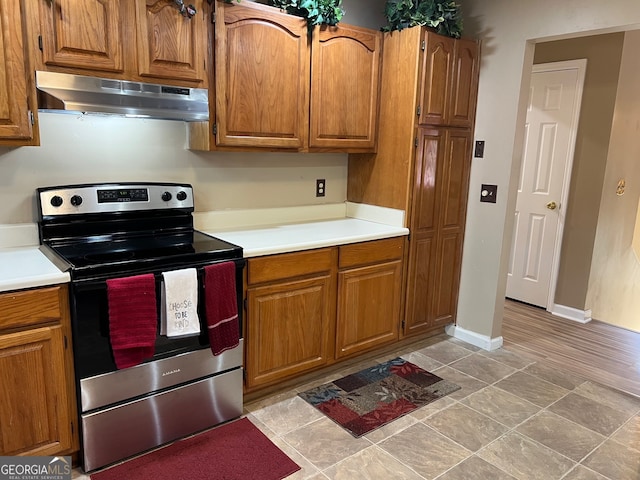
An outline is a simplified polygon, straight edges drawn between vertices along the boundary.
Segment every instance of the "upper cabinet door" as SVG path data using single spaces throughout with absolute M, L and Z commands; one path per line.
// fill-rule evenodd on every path
M 312 46 L 310 132 L 310 147 L 341 148 L 347 150 L 361 149 L 373 151 L 376 144 L 379 86 L 379 75 L 381 52 L 382 32 L 351 26 L 339 26 L 333 27 L 323 26 L 315 29 Z
M 282 13 L 278 9 L 252 2 L 232 3 L 216 2 L 215 49 L 215 63 L 217 144 L 224 146 L 251 146 L 300 149 L 306 146 L 308 132 L 310 49 L 306 22 L 298 17 Z
M 28 144 L 33 135 L 29 109 L 29 101 L 34 101 L 35 94 L 30 93 L 28 78 L 29 64 L 25 48 L 25 38 L 23 28 L 23 14 L 21 10 L 23 3 L 12 0 L 0 0 L 0 51 L 0 144 L 4 145 L 9 144 L 13 145 Z
M 451 98 L 450 98 L 448 118 L 448 125 L 464 127 L 470 127 L 474 124 L 477 97 L 479 65 L 479 49 L 477 41 L 466 39 L 455 40 L 455 46 L 452 79 Z
M 422 44 L 424 52 L 423 60 L 419 112 L 419 125 L 471 127 L 474 123 L 478 83 L 479 51 L 478 44 L 475 40 L 463 39 L 455 39 L 439 35 L 424 29 Z
M 125 23 L 129 13 L 125 9 L 129 2 L 117 0 L 40 0 L 40 16 L 43 30 L 42 47 L 44 64 L 50 66 L 58 66 L 119 73 L 125 70 L 123 51 L 126 45 L 130 45 L 134 35 L 131 31 L 131 38 L 125 38 L 128 29 Z
M 448 101 L 450 96 L 452 69 L 454 54 L 454 38 L 441 36 L 424 29 L 424 35 L 422 40 L 423 60 L 422 75 L 419 110 L 419 125 L 445 125 L 448 119 L 447 114 Z
M 207 83 L 205 57 L 207 33 L 205 21 L 209 18 L 205 14 L 202 0 L 191 0 L 187 2 L 195 7 L 196 13 L 191 17 L 182 15 L 173 0 L 136 0 L 137 52 L 138 73 L 142 76 L 200 82 Z

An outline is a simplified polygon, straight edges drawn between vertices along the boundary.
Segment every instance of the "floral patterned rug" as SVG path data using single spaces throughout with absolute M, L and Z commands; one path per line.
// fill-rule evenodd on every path
M 394 420 L 455 391 L 461 388 L 399 357 L 387 362 L 373 366 L 334 381 L 306 391 L 298 395 L 347 430 L 355 437 L 359 437 L 389 423 Z

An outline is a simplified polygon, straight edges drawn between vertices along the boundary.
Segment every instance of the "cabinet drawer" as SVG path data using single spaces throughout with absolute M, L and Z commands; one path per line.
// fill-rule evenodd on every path
M 346 268 L 361 265 L 392 260 L 402 258 L 405 237 L 394 237 L 394 238 L 353 244 L 341 246 L 339 250 L 339 268 Z
M 333 248 L 315 250 L 283 254 L 249 259 L 247 268 L 248 282 L 249 285 L 279 280 L 329 271 L 333 268 L 336 262 L 335 257 L 337 249 Z
M 67 290 L 67 286 L 56 286 L 56 287 L 19 291 L 0 294 L 0 329 L 20 327 L 55 321 L 60 321 L 63 315 L 61 301 Z

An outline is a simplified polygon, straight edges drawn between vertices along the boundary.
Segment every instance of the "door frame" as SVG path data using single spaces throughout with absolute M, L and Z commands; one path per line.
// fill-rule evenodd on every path
M 571 121 L 569 146 L 567 154 L 568 158 L 565 167 L 560 203 L 556 236 L 551 268 L 551 273 L 546 305 L 546 310 L 552 314 L 555 309 L 555 295 L 559 270 L 566 213 L 566 207 L 568 203 L 577 134 L 578 129 L 587 63 L 587 59 L 576 59 L 572 60 L 536 64 L 532 65 L 532 73 L 538 73 L 565 70 L 577 70 L 576 89 L 575 97 L 576 101 Z M 521 162 L 525 159 L 523 155 Z

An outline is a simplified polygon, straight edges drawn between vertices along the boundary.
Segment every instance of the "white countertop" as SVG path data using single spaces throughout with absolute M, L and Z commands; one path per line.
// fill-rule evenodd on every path
M 282 225 L 266 226 L 226 231 L 204 231 L 221 239 L 243 247 L 244 258 L 305 250 L 393 237 L 408 235 L 408 229 L 352 218 L 339 219 Z
M 26 246 L 28 247 L 0 248 L 0 292 L 37 287 L 70 282 L 70 277 L 68 273 L 62 272 L 45 257 L 37 246 Z
M 242 247 L 245 257 L 252 257 L 305 250 L 408 235 L 410 230 L 401 226 L 404 221 L 404 211 L 347 203 L 305 207 L 206 212 L 195 215 L 197 229 Z M 14 225 L 0 225 L 0 292 L 70 282 L 70 273 L 60 271 L 38 248 L 37 224 L 18 224 Z

